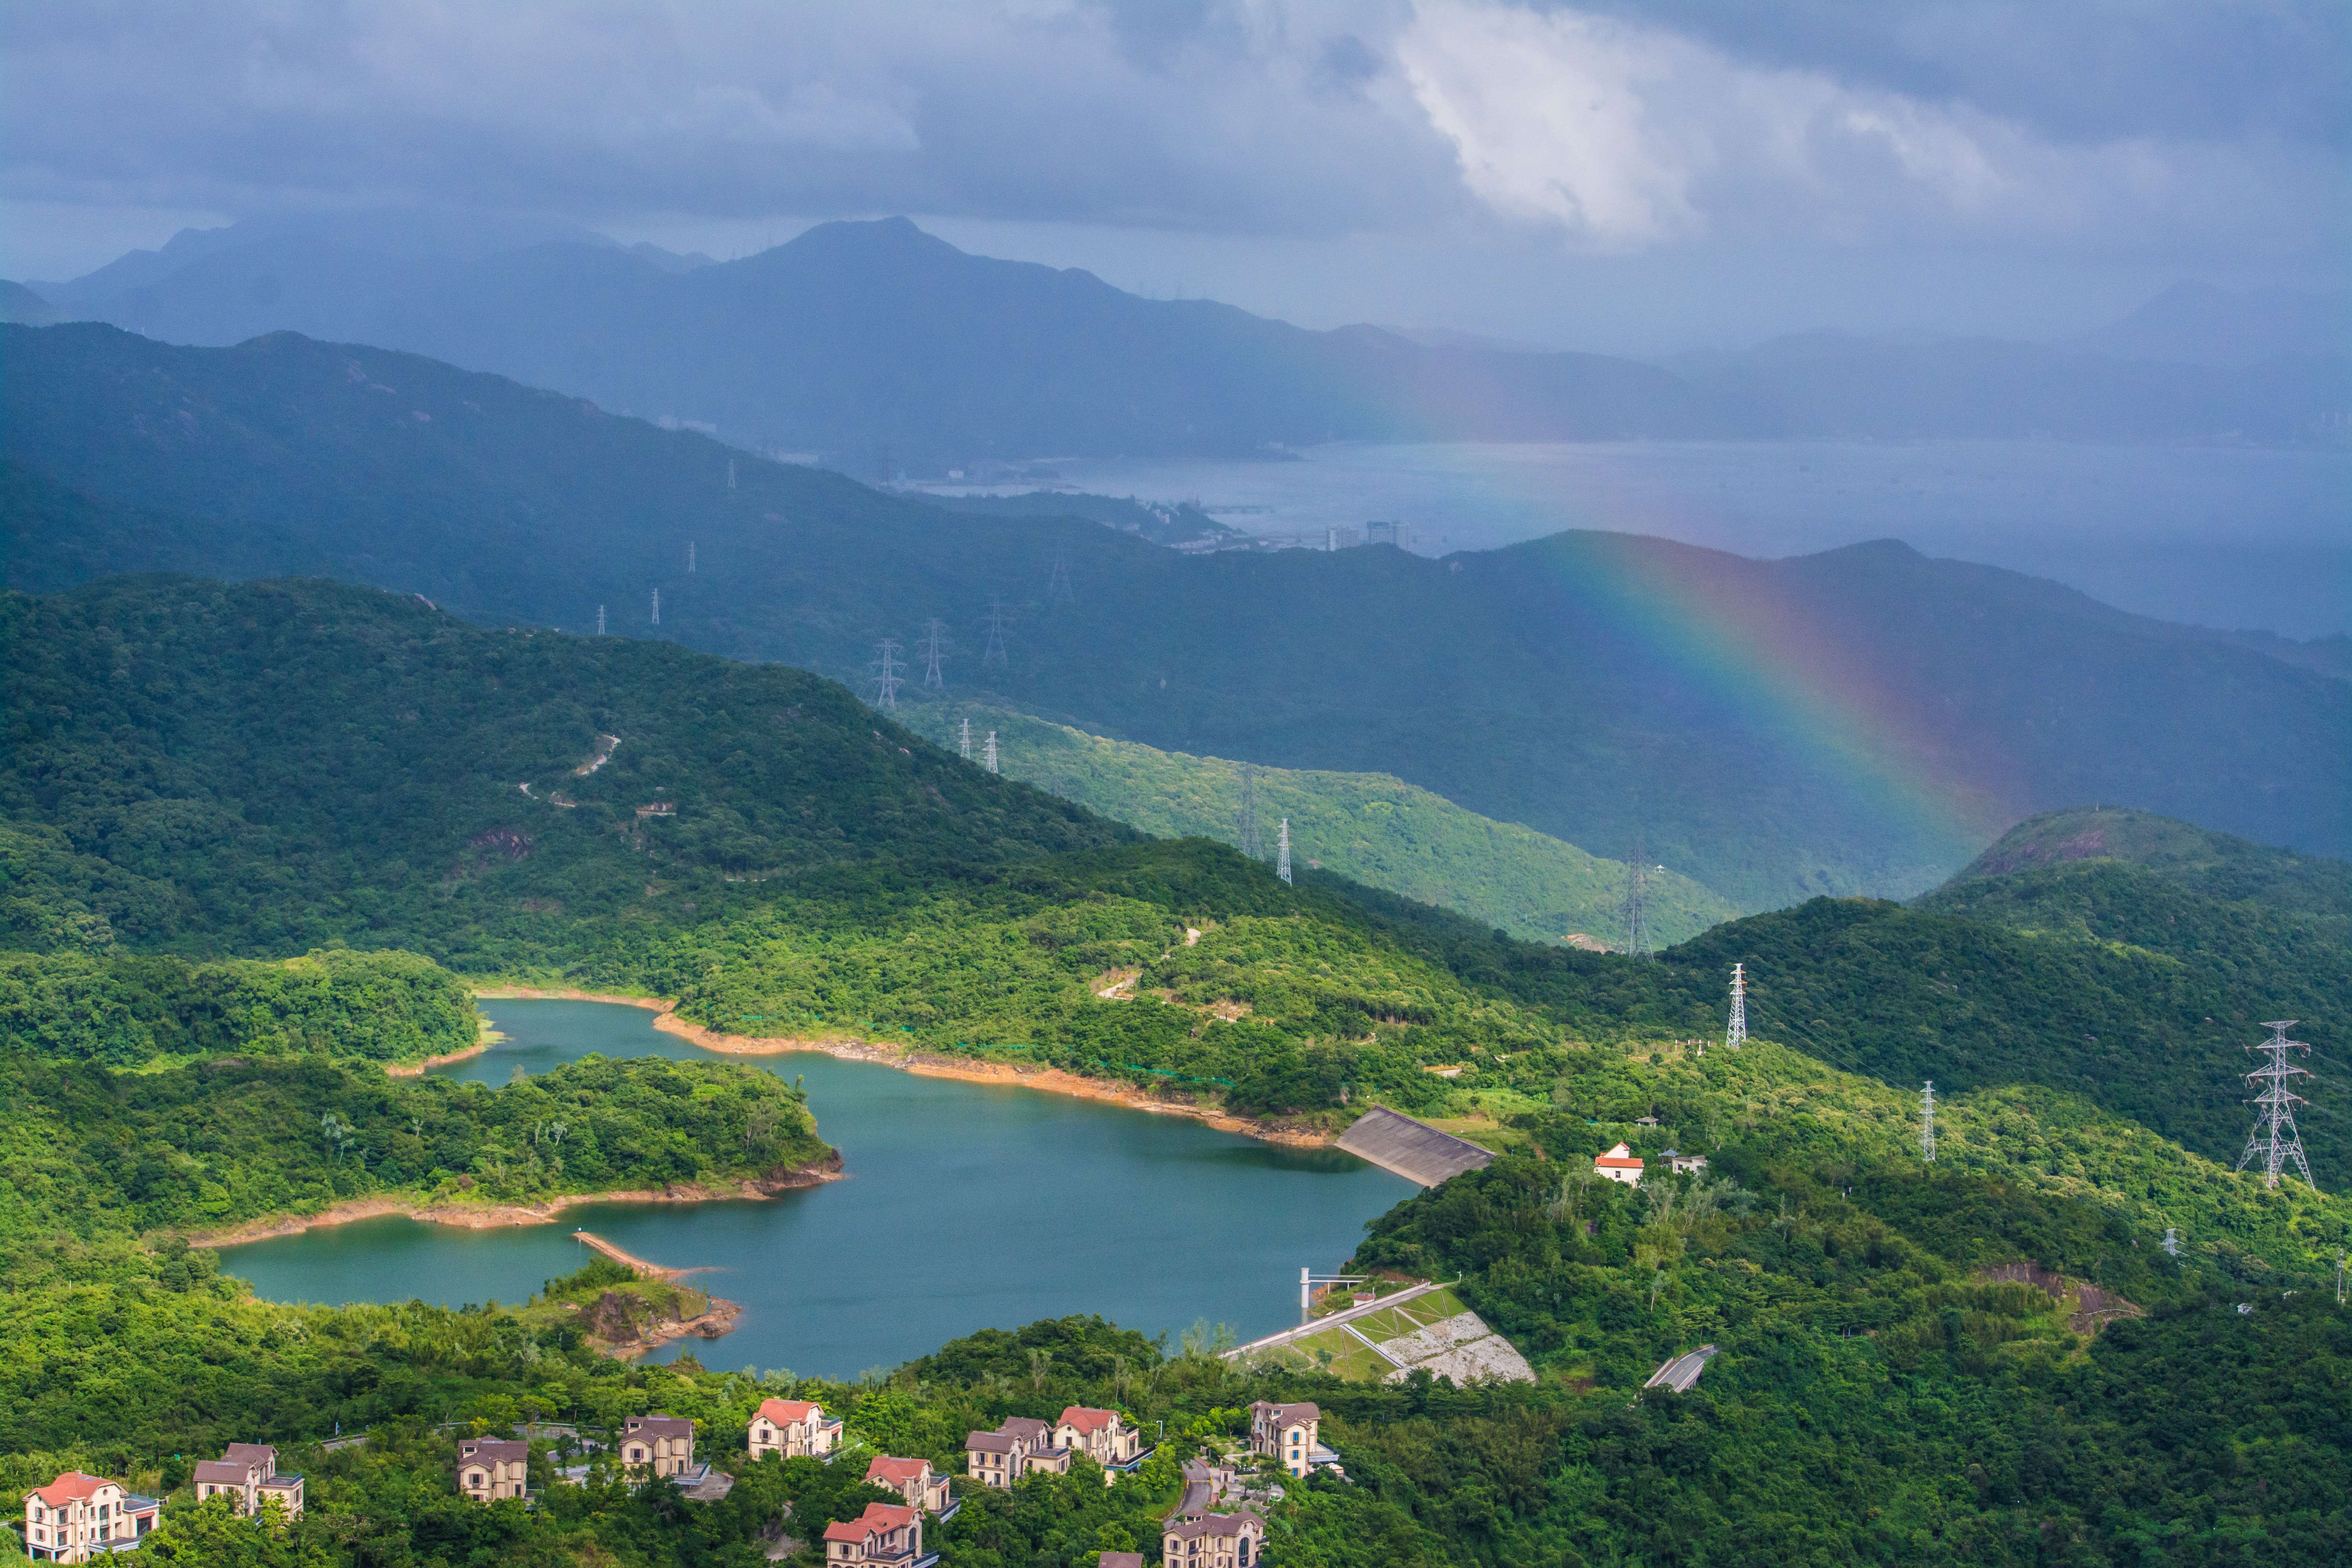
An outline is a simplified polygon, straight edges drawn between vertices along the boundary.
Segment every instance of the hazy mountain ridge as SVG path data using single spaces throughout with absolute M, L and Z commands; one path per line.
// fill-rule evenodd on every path
M 614 630 L 647 634 L 657 587 L 663 636 L 735 658 L 778 659 L 859 681 L 885 636 L 908 643 L 928 616 L 948 623 L 950 689 L 1167 750 L 1332 772 L 1391 773 L 1473 810 L 1616 858 L 1642 835 L 1653 858 L 1752 909 L 1822 891 L 1924 891 L 2021 814 L 2087 799 L 2122 800 L 2321 852 L 2351 839 L 2352 687 L 2200 632 L 2125 615 L 2054 584 L 1880 544 L 1767 563 L 1633 536 L 1580 533 L 1434 562 L 1387 548 L 1182 557 L 1090 522 L 957 516 L 929 506 L 413 356 L 278 335 L 229 350 L 179 349 L 90 325 L 0 329 L 0 453 L 106 509 L 119 544 L 90 557 L 69 529 L 13 544 L 12 580 L 55 587 L 87 571 L 320 572 L 422 594 L 482 623 L 593 626 L 601 604 Z M 989 596 L 1011 605 L 1008 658 L 982 669 Z M 1045 603 L 1057 554 L 1074 587 L 1069 603 Z M 1855 769 L 1857 742 L 1895 772 Z
M 878 447 L 925 472 L 975 459 L 1063 455 L 1240 455 L 1333 440 L 1568 440 L 1661 437 L 2047 436 L 2073 439 L 2338 440 L 2348 406 L 2342 343 L 2318 341 L 2291 355 L 2260 352 L 2281 336 L 2218 293 L 2142 311 L 2070 346 L 1965 340 L 1902 346 L 1831 333 L 1801 334 L 1743 352 L 1678 356 L 1665 364 L 1362 326 L 1311 331 L 1212 301 L 1142 300 L 1082 271 L 970 256 L 898 219 L 822 225 L 777 247 L 728 264 L 614 243 L 567 226 L 355 216 L 194 231 L 42 292 L 67 310 L 174 342 L 223 346 L 280 329 L 402 349 L 593 398 L 607 408 L 709 423 L 748 447 L 820 452 L 850 472 L 870 473 Z M 2217 325 L 2183 325 L 2201 307 Z

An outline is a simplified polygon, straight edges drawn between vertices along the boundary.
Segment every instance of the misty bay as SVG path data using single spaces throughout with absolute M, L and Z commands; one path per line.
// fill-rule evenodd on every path
M 1202 1318 L 1252 1336 L 1284 1326 L 1296 1311 L 1295 1270 L 1345 1258 L 1368 1222 L 1413 1190 L 1405 1181 L 1339 1152 L 1274 1146 L 1192 1121 L 1018 1088 L 919 1077 L 889 1068 L 809 1052 L 747 1059 L 804 1084 L 822 1134 L 845 1155 L 845 1179 L 767 1200 L 679 1205 L 604 1204 L 565 1209 L 558 1223 L 477 1231 L 389 1216 L 223 1249 L 223 1267 L 273 1300 L 520 1301 L 591 1257 L 572 1234 L 576 1226 L 668 1268 L 709 1268 L 693 1283 L 745 1307 L 737 1329 L 714 1345 L 692 1339 L 655 1353 L 843 1377 L 917 1356 L 957 1334 L 1071 1313 L 1097 1312 L 1128 1327 L 1180 1332 Z M 484 1007 L 506 1040 L 481 1055 L 435 1071 L 493 1086 L 591 1054 L 708 1058 L 711 1053 L 656 1029 L 643 1008 L 586 1001 L 490 1001 Z

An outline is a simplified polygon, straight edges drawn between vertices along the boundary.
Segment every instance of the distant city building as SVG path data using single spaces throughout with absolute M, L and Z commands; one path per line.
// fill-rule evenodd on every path
M 483 1503 L 508 1499 L 521 1499 L 527 1495 L 529 1447 L 526 1441 L 480 1438 L 470 1438 L 458 1443 L 457 1487 L 461 1495 Z
M 771 1398 L 762 1400 L 750 1424 L 747 1445 L 753 1461 L 772 1451 L 783 1458 L 823 1458 L 835 1450 L 844 1426 L 841 1419 L 826 1417 L 820 1403 Z
M 275 1447 L 264 1445 L 229 1444 L 220 1459 L 197 1462 L 192 1479 L 198 1501 L 215 1495 L 229 1497 L 237 1513 L 257 1517 L 265 1501 L 275 1498 L 289 1519 L 301 1515 L 304 1506 L 304 1478 L 299 1474 L 278 1472 Z
M 1621 1142 L 1594 1159 L 1594 1169 L 1597 1175 L 1629 1185 L 1639 1185 L 1644 1170 L 1644 1162 L 1632 1153 L 1627 1143 Z
M 627 1418 L 620 1447 L 622 1466 L 630 1471 L 646 1471 L 657 1477 L 669 1478 L 686 1474 L 693 1469 L 694 1426 L 692 1420 L 656 1414 Z
M 1308 1473 L 1318 1444 L 1319 1409 L 1311 1403 L 1282 1404 L 1262 1401 L 1251 1405 L 1250 1448 L 1253 1453 L 1274 1458 L 1292 1476 L 1304 1479 Z
M 107 1554 L 135 1545 L 154 1527 L 160 1509 L 159 1500 L 132 1494 L 119 1482 L 70 1470 L 57 1476 L 51 1483 L 25 1494 L 26 1549 L 27 1557 L 39 1562 L 84 1563 L 95 1553 Z

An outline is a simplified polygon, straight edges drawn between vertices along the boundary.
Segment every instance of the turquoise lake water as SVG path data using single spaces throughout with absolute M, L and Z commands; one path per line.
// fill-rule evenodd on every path
M 668 1346 L 656 1360 L 690 1350 L 707 1364 L 841 1376 L 908 1360 L 964 1332 L 1092 1311 L 1148 1333 L 1180 1332 L 1199 1320 L 1232 1324 L 1244 1340 L 1295 1322 L 1299 1267 L 1328 1271 L 1349 1256 L 1369 1221 L 1415 1190 L 1403 1180 L 1337 1151 L 1295 1151 L 1215 1131 L 1195 1121 L 1018 1088 L 929 1079 L 814 1053 L 738 1059 L 803 1082 L 823 1136 L 845 1153 L 846 1179 L 768 1200 L 684 1205 L 592 1205 L 566 1210 L 558 1223 L 478 1232 L 394 1217 L 330 1227 L 223 1250 L 224 1267 L 269 1300 L 320 1301 L 519 1302 L 589 1257 L 570 1232 L 583 1227 L 643 1258 L 672 1267 L 715 1267 L 695 1283 L 745 1306 L 738 1329 L 721 1340 Z M 649 1011 L 606 1003 L 487 1001 L 483 1008 L 508 1041 L 437 1074 L 496 1085 L 589 1054 L 707 1058 L 710 1053 L 655 1029 Z

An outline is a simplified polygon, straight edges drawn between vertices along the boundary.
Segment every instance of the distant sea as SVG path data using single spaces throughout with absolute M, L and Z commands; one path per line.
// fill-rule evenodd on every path
M 1260 534 L 1306 533 L 1379 520 L 1406 522 L 1421 553 L 1492 548 L 1574 527 L 1639 532 L 1769 559 L 1892 536 L 1928 554 L 1990 564 L 2057 580 L 2115 606 L 2177 622 L 2306 637 L 2352 630 L 2352 451 L 2308 449 L 2115 447 L 2036 442 L 1334 445 L 1308 449 L 1297 462 L 1048 460 L 1059 488 L 1160 501 L 1197 500 L 1232 526 Z

